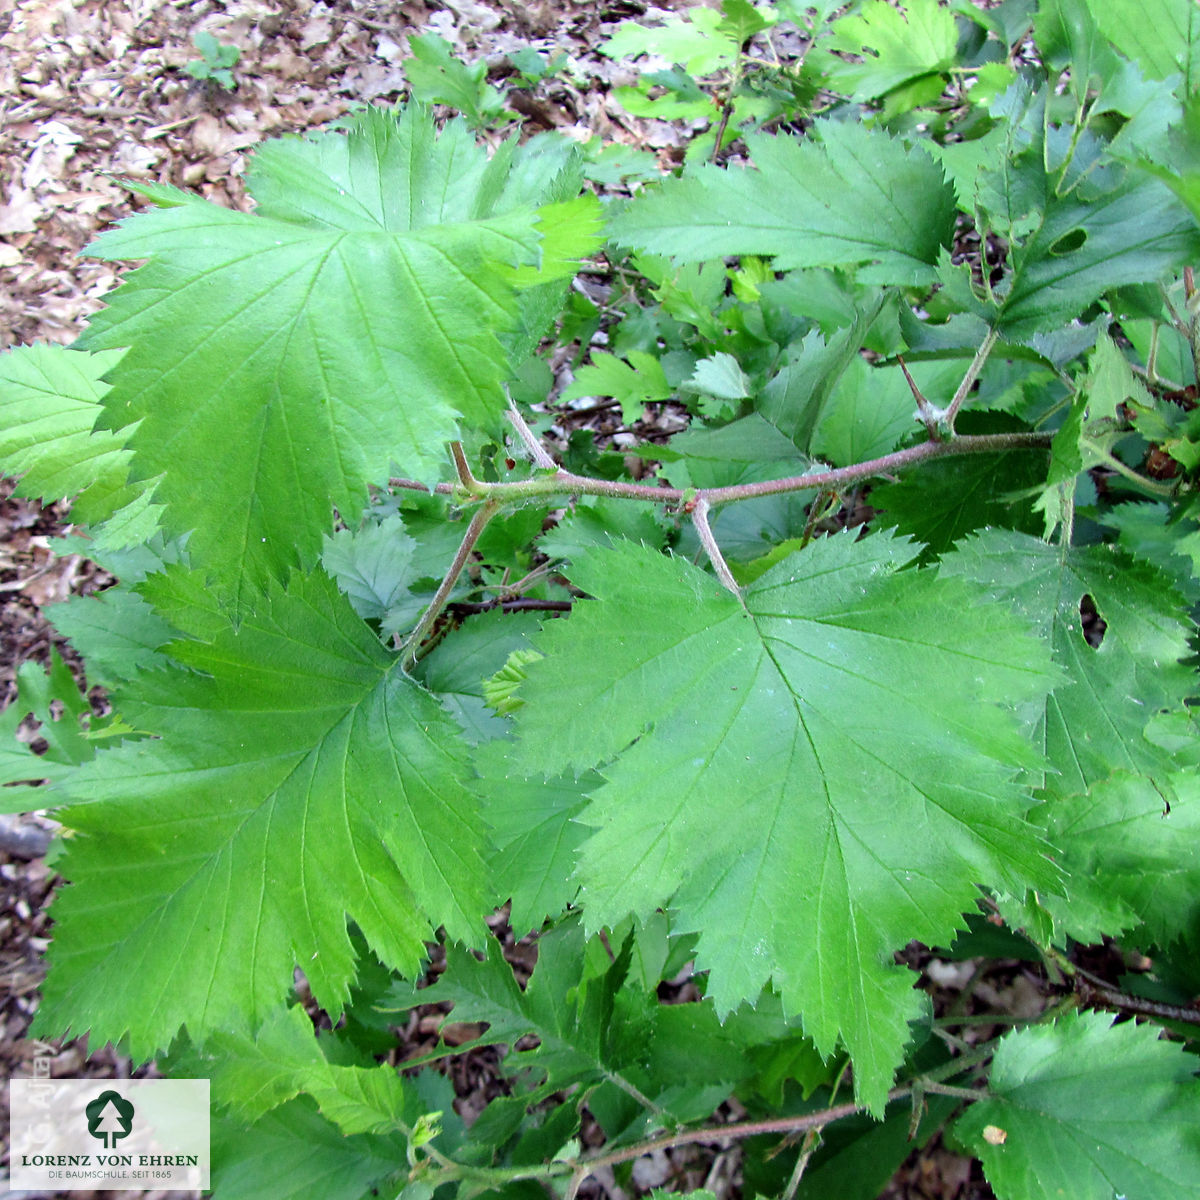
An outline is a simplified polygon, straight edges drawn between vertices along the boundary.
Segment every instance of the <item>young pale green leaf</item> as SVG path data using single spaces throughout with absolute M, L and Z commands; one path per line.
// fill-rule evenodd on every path
M 1112 545 L 1067 550 L 1016 532 L 989 529 L 966 541 L 942 562 L 943 573 L 966 578 L 987 590 L 994 603 L 1022 614 L 1052 643 L 1054 657 L 1069 681 L 1056 688 L 1045 710 L 1040 739 L 1053 772 L 1045 781 L 1046 796 L 1061 797 L 1085 793 L 1116 770 L 1152 774 L 1166 767 L 1165 754 L 1143 736 L 1148 720 L 1160 709 L 1177 709 L 1194 691 L 1194 674 L 1179 661 L 1188 654 L 1188 635 L 1192 626 L 1168 577 L 1147 563 L 1135 561 Z M 1088 643 L 1081 620 L 1085 600 L 1089 600 L 1105 626 L 1099 646 Z
M 1030 760 L 1010 710 L 1042 698 L 1054 679 L 1043 649 L 1002 606 L 979 604 L 980 593 L 926 571 L 902 570 L 915 551 L 903 540 L 879 536 L 857 543 L 850 536 L 823 539 L 785 560 L 735 597 L 688 563 L 627 545 L 595 553 L 572 572 L 572 582 L 597 599 L 580 603 L 568 622 L 550 624 L 534 643 L 548 657 L 529 666 L 516 721 L 523 759 L 535 770 L 600 767 L 607 783 L 594 794 L 583 820 L 597 830 L 585 845 L 580 868 L 584 912 L 593 928 L 670 904 L 682 929 L 699 931 L 698 963 L 710 972 L 709 993 L 726 1012 L 773 980 L 823 1054 L 841 1038 L 854 1058 L 857 1095 L 877 1112 L 921 1004 L 890 954 L 913 937 L 932 943 L 948 939 L 983 881 L 1054 880 L 1022 815 L 1028 804 L 1012 780 L 1017 764 Z
M 1039 1200 L 1059 1194 L 1077 1200 L 1109 1200 L 1118 1195 L 1134 1200 L 1184 1200 L 1200 1196 L 1200 1083 L 1195 1076 L 1196 1061 L 1181 1046 L 1160 1040 L 1157 1028 L 1131 1022 L 1113 1026 L 1109 1017 L 1095 1012 L 1064 1016 L 1052 1026 L 1035 1026 L 1007 1035 L 1000 1044 L 990 1074 L 987 1099 L 973 1105 L 954 1127 L 957 1137 L 975 1151 L 999 1200 Z
M 928 155 L 879 130 L 858 124 L 823 121 L 814 125 L 819 141 L 782 136 L 755 135 L 746 139 L 756 168 L 723 170 L 711 165 L 638 195 L 612 222 L 611 235 L 620 244 L 690 263 L 737 254 L 772 255 L 777 268 L 862 266 L 857 277 L 866 282 L 904 285 L 932 282 L 939 252 L 950 236 L 955 198 L 939 167 Z
M 356 118 L 347 134 L 331 133 L 266 152 L 255 179 L 262 203 L 254 216 L 193 201 L 135 217 L 99 240 L 95 252 L 106 258 L 149 258 L 117 291 L 83 340 L 90 348 L 132 347 L 110 373 L 105 419 L 114 429 L 139 422 L 131 438 L 137 480 L 167 474 L 159 492 L 173 533 L 193 531 L 189 548 L 240 610 L 247 608 L 261 585 L 293 564 L 315 560 L 333 506 L 347 514 L 362 509 L 368 483 L 385 479 L 393 462 L 409 473 L 432 474 L 462 419 L 475 426 L 494 422 L 502 409 L 506 356 L 500 338 L 519 324 L 510 265 L 537 258 L 537 212 L 529 205 L 526 172 L 515 187 L 458 128 L 435 140 L 429 117 L 412 108 L 398 117 L 372 110 Z M 513 155 L 496 155 L 511 171 Z
M 955 63 L 958 35 L 953 13 L 933 0 L 908 0 L 902 12 L 883 0 L 869 0 L 858 13 L 853 12 L 832 23 L 831 36 L 820 43 L 821 51 L 855 56 L 858 61 L 821 53 L 820 64 L 830 87 L 857 100 L 872 100 L 912 80 L 944 71 Z
M 404 64 L 412 99 L 431 104 L 445 104 L 462 113 L 472 126 L 479 127 L 504 116 L 504 97 L 497 88 L 487 83 L 487 62 L 482 60 L 470 66 L 456 56 L 450 43 L 434 32 L 407 38 L 413 56 Z
M 93 432 L 108 386 L 102 380 L 123 358 L 120 350 L 91 354 L 50 344 L 17 348 L 0 356 L 0 466 L 6 474 L 20 477 L 17 495 L 48 501 L 73 498 L 73 520 L 86 523 L 110 518 L 116 509 L 134 500 L 141 489 L 127 488 L 131 455 L 126 446 L 128 432 Z
M 610 58 L 632 57 L 645 54 L 656 55 L 683 66 L 690 75 L 702 76 L 732 65 L 740 49 L 737 31 L 715 10 L 702 6 L 688 8 L 682 16 L 670 16 L 662 26 L 651 27 L 632 21 L 622 22 L 612 37 L 598 48 Z
M 593 396 L 612 397 L 621 405 L 623 422 L 632 424 L 642 418 L 645 404 L 665 400 L 672 396 L 673 392 L 664 375 L 660 357 L 643 351 L 633 350 L 628 353 L 628 361 L 604 351 L 593 352 L 590 363 L 576 370 L 574 380 L 563 392 L 561 398 L 564 402 Z
M 215 1099 L 249 1123 L 302 1094 L 313 1096 L 323 1116 L 347 1135 L 363 1133 L 394 1133 L 412 1127 L 423 1111 L 410 1083 L 389 1065 L 345 1065 L 330 1061 L 303 1007 L 297 1006 L 275 1010 L 254 1036 L 225 1032 L 216 1033 L 187 1060 L 188 1070 L 196 1070 L 211 1080 Z
M 317 573 L 277 587 L 236 634 L 227 630 L 207 642 L 175 642 L 170 655 L 192 669 L 148 673 L 124 714 L 133 725 L 162 735 L 102 752 L 63 789 L 74 836 L 61 869 L 74 883 L 58 900 L 52 975 L 40 1013 L 43 1028 L 57 1032 L 86 1020 L 98 1040 L 129 1038 L 134 1055 L 142 1058 L 168 1043 L 183 1023 L 198 1041 L 217 1029 L 245 1029 L 264 1019 L 285 995 L 299 962 L 323 1008 L 339 1012 L 356 969 L 346 918 L 355 921 L 381 959 L 402 970 L 415 971 L 436 925 L 469 938 L 485 905 L 480 823 L 455 725 L 431 696 L 402 674 L 326 575 Z

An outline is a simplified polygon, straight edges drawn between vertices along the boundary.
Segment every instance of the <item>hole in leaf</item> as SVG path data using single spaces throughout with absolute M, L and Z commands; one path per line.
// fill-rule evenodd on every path
M 1058 255 L 1064 255 L 1077 250 L 1084 245 L 1087 239 L 1087 231 L 1081 228 L 1077 228 L 1063 235 L 1052 243 L 1049 249 L 1051 254 Z
M 1099 648 L 1103 641 L 1107 627 L 1106 623 L 1097 611 L 1094 601 L 1090 594 L 1085 594 L 1082 598 L 1080 605 L 1080 612 L 1082 631 L 1085 639 L 1092 648 Z

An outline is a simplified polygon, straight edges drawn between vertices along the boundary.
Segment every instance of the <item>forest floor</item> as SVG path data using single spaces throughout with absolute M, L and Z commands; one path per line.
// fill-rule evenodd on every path
M 650 150 L 669 168 L 682 150 L 676 127 L 630 118 L 610 96 L 627 72 L 595 49 L 622 19 L 653 19 L 655 10 L 633 0 L 593 3 L 574 0 L 383 0 L 367 4 L 335 0 L 17 0 L 0 6 L 0 337 L 0 348 L 42 341 L 71 343 L 117 283 L 122 267 L 81 255 L 96 235 L 143 204 L 122 181 L 161 182 L 196 191 L 221 205 L 249 208 L 242 182 L 249 152 L 262 139 L 323 127 L 361 104 L 391 104 L 403 99 L 407 34 L 435 31 L 471 62 L 486 57 L 493 82 L 511 69 L 505 55 L 525 45 L 570 56 L 566 75 L 518 98 L 530 129 L 555 128 L 581 140 L 593 135 Z M 89 1053 L 85 1041 L 39 1045 L 28 1037 L 52 926 L 46 907 L 58 881 L 43 857 L 54 828 L 45 816 L 0 817 L 0 1069 L 10 1076 L 29 1075 L 36 1065 L 58 1077 L 124 1078 L 134 1066 L 107 1047 Z M 13 497 L 11 483 L 0 485 L 0 709 L 13 697 L 17 667 L 26 661 L 46 665 L 55 647 L 83 680 L 79 660 L 45 620 L 46 608 L 69 597 L 102 589 L 113 581 L 80 553 L 65 553 L 55 540 L 70 534 L 61 510 Z M 936 1140 L 905 1163 L 886 1195 L 921 1200 L 984 1200 L 992 1195 L 973 1164 L 944 1150 Z M 647 1164 L 635 1179 L 640 1188 L 707 1185 L 721 1195 L 737 1196 L 736 1156 L 692 1154 Z M 232 90 L 192 79 L 183 68 L 198 56 L 192 38 L 203 31 L 240 50 Z M 496 1089 L 493 1050 L 453 1060 L 463 1115 L 475 1113 Z M 438 1015 L 420 1012 L 398 1036 L 397 1061 L 433 1048 Z M 1014 1012 L 1039 999 L 1015 963 L 1005 976 L 986 982 Z M 972 966 L 944 965 L 944 987 L 961 988 Z M 534 948 L 518 944 L 510 956 L 531 966 Z M 610 1178 L 607 1192 L 617 1200 L 626 1195 Z

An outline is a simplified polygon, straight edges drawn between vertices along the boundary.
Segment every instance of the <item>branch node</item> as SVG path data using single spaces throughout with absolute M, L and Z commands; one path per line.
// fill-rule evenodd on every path
M 474 476 L 467 461 L 461 442 L 453 441 L 450 445 L 451 454 L 460 485 L 470 496 L 475 497 L 484 494 L 485 489 Z

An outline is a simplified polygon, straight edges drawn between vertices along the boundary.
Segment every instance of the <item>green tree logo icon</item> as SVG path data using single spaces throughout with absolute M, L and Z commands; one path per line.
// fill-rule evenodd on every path
M 85 1107 L 89 1133 L 102 1141 L 106 1149 L 112 1150 L 118 1140 L 130 1134 L 135 1110 L 134 1105 L 114 1090 L 109 1089 L 103 1092 Z

